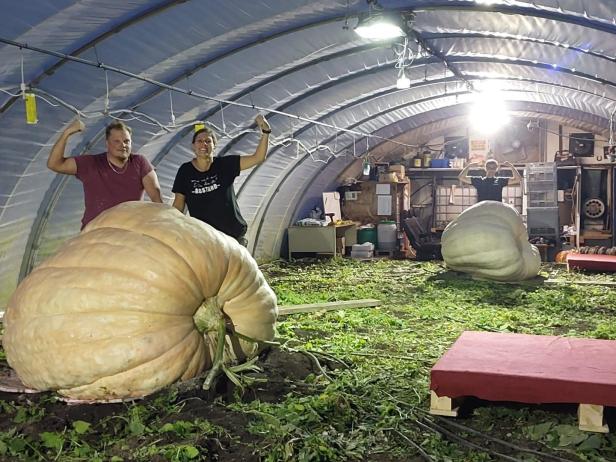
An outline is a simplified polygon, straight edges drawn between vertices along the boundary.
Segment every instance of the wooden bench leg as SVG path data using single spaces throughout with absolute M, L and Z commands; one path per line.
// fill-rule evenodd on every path
M 578 413 L 579 429 L 583 431 L 606 433 L 610 432 L 609 431 L 608 425 L 604 423 L 603 406 L 599 405 L 585 404 L 579 404 Z
M 453 400 L 447 396 L 439 397 L 435 392 L 431 390 L 430 414 L 437 415 L 453 417 L 458 417 L 458 407 L 452 408 Z

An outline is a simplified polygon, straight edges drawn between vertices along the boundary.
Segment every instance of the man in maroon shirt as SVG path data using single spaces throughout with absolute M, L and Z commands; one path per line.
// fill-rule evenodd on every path
M 81 228 L 105 210 L 123 202 L 137 200 L 142 200 L 145 191 L 153 202 L 162 203 L 161 192 L 157 176 L 150 162 L 143 156 L 131 153 L 131 129 L 120 121 L 112 122 L 106 129 L 107 152 L 101 154 L 72 157 L 64 157 L 67 142 L 70 136 L 84 129 L 84 124 L 79 120 L 75 120 L 66 128 L 52 149 L 47 162 L 48 168 L 55 172 L 65 174 L 74 175 L 83 183 L 85 204 L 85 209 Z

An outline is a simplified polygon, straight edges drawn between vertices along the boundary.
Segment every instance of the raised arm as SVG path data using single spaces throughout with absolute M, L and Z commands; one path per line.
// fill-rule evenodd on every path
M 147 175 L 142 178 L 142 183 L 145 190 L 149 197 L 152 202 L 162 203 L 161 189 L 159 183 L 156 172 L 152 169 Z
M 470 169 L 475 167 L 479 167 L 482 165 L 481 164 L 474 162 L 475 163 L 470 163 L 466 165 L 466 167 L 462 170 L 458 176 L 459 181 L 464 184 L 472 184 L 471 180 L 468 175 Z
M 261 138 L 254 154 L 250 156 L 242 156 L 240 159 L 240 170 L 245 170 L 261 163 L 265 160 L 269 145 L 269 135 L 271 132 L 271 128 L 269 124 L 262 115 L 257 115 L 255 121 L 258 127 L 261 131 Z
M 521 176 L 517 170 L 514 165 L 507 161 L 506 161 L 502 164 L 508 166 L 511 170 L 512 174 L 512 178 L 508 180 L 508 185 L 514 185 L 521 184 L 522 180 Z
M 75 175 L 77 172 L 77 166 L 74 158 L 70 157 L 68 158 L 64 157 L 68 139 L 74 134 L 82 131 L 85 127 L 82 121 L 78 119 L 76 119 L 64 130 L 52 148 L 47 163 L 47 167 L 51 170 L 57 173 Z

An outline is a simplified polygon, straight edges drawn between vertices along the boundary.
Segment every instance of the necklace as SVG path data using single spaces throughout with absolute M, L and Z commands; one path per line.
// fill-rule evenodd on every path
M 112 163 L 110 162 L 108 158 L 106 158 L 108 164 L 114 173 L 121 175 L 125 173 L 127 169 L 128 165 L 128 159 L 125 164 L 120 170 L 116 170 L 116 169 Z

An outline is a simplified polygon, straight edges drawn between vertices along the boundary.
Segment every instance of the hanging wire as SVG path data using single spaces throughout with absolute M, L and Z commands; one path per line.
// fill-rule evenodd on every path
M 24 62 L 23 49 L 24 48 L 20 47 L 20 67 L 21 79 L 20 88 L 22 97 L 25 99 L 25 93 L 26 87 L 24 73 Z
M 248 95 L 252 104 L 243 103 L 214 97 L 191 90 L 188 77 L 186 75 L 187 89 L 184 89 L 133 73 L 117 67 L 106 65 L 101 62 L 96 62 L 66 54 L 28 45 L 0 37 L 0 43 L 4 43 L 10 45 L 53 56 L 59 58 L 90 66 L 104 69 L 107 71 L 116 73 L 157 86 L 157 87 L 184 94 L 197 98 L 224 104 L 253 109 L 259 111 L 291 118 L 316 125 L 331 128 L 336 128 L 327 123 L 278 110 L 274 108 L 263 107 L 255 105 L 252 99 L 252 94 Z M 399 145 L 411 147 L 417 147 L 376 135 L 355 130 L 343 128 L 337 128 L 339 131 L 362 136 L 366 136 Z M 97 55 L 96 47 L 94 47 L 95 54 Z M 162 127 L 165 125 L 157 123 Z
M 11 93 L 10 91 L 0 88 L 0 92 L 4 93 L 12 97 L 18 97 L 22 95 L 22 94 L 21 90 L 19 93 Z
M 104 103 L 104 109 L 103 114 L 108 114 L 109 112 L 110 101 L 109 100 L 109 87 L 108 74 L 106 69 L 105 72 L 105 81 L 106 91 Z
M 173 103 L 172 92 L 169 92 L 170 103 L 170 107 L 171 123 L 174 128 L 176 124 L 176 119 L 173 108 Z
M 226 132 L 226 127 L 224 115 L 224 106 L 222 102 L 220 102 L 220 108 L 222 128 L 223 131 Z

